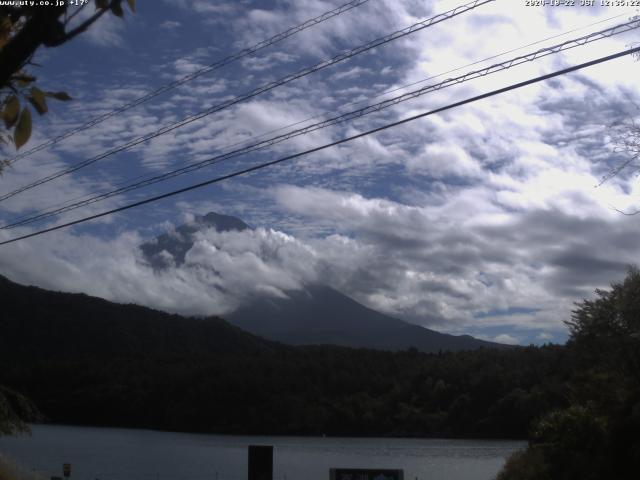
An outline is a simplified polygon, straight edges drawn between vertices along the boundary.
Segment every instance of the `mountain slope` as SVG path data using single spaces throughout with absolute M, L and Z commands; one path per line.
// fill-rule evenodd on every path
M 530 420 L 561 401 L 557 388 L 570 368 L 561 347 L 480 350 L 432 355 L 411 351 L 393 352 L 325 346 L 290 347 L 262 340 L 214 318 L 200 319 L 186 318 L 132 305 L 120 305 L 84 295 L 61 293 L 18 285 L 0 277 L 2 312 L 0 316 L 0 383 L 30 397 L 49 420 L 59 423 L 116 426 L 219 433 L 252 434 L 410 436 L 519 437 L 526 433 Z
M 200 319 L 183 317 L 135 305 L 122 305 L 82 294 L 61 293 L 20 285 L 0 276 L 0 297 L 2 301 L 0 327 L 0 355 L 49 357 L 54 356 L 76 356 L 180 354 L 203 355 L 218 353 L 248 353 L 272 348 L 270 343 L 240 330 L 221 319 L 214 317 Z
M 425 352 L 456 351 L 485 347 L 510 348 L 505 345 L 479 340 L 469 336 L 456 336 L 444 334 L 402 321 L 373 310 L 362 305 L 332 288 L 325 286 L 308 286 L 301 290 L 287 292 L 288 298 L 260 297 L 227 316 L 229 322 L 247 331 L 265 338 L 292 345 L 312 345 L 327 344 L 360 348 L 369 348 L 385 350 L 402 350 L 413 347 Z M 243 231 L 252 228 L 240 219 L 212 212 L 204 216 L 196 217 L 194 222 L 177 227 L 175 231 L 158 236 L 155 240 L 141 245 L 142 254 L 155 269 L 168 269 L 173 264 L 180 265 L 184 262 L 186 254 L 193 246 L 195 233 L 212 227 L 221 232 L 234 230 Z
M 330 287 L 316 286 L 305 290 L 288 292 L 289 299 L 261 298 L 248 306 L 240 308 L 228 316 L 229 321 L 243 329 L 265 338 L 293 345 L 318 344 L 327 344 L 388 350 L 403 350 L 413 347 L 425 352 L 436 352 L 440 350 L 457 351 L 483 347 L 508 348 L 504 345 L 476 339 L 470 336 L 456 336 L 444 334 L 399 320 L 366 307 Z

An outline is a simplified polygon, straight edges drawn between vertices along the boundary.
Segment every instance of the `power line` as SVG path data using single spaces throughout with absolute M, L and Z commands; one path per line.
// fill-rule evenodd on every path
M 441 73 L 432 75 L 421 80 L 390 89 L 379 93 L 372 96 L 368 99 L 349 102 L 338 107 L 338 111 L 343 110 L 347 107 L 366 103 L 372 99 L 378 98 L 428 81 L 455 72 L 498 58 L 507 54 L 522 50 L 529 47 L 543 43 L 547 41 L 568 35 L 575 32 L 625 16 L 631 15 L 632 11 L 628 11 L 623 13 L 574 28 L 555 35 L 549 36 L 521 46 L 463 65 L 458 66 Z M 257 135 L 253 135 L 251 140 L 256 140 L 267 136 L 305 123 L 312 120 L 325 117 L 331 112 L 325 111 L 320 113 L 299 121 L 280 127 L 263 132 Z M 74 205 L 80 201 L 91 200 L 95 198 L 92 193 L 78 196 L 72 199 L 60 202 L 47 208 L 50 209 Z M 131 182 L 144 178 L 147 174 L 142 174 L 116 183 L 115 182 L 114 187 L 124 186 Z M 222 146 L 219 150 L 225 150 L 240 145 L 245 145 L 249 143 L 247 139 Z M 24 216 L 16 220 L 16 225 L 26 219 L 32 218 L 28 216 Z M 12 227 L 14 224 L 2 226 L 0 229 Z M 109 191 L 100 193 L 100 196 L 108 194 L 112 192 Z
M 415 82 L 396 87 L 374 95 L 364 100 L 359 100 L 346 103 L 339 106 L 337 110 L 343 110 L 347 107 L 365 103 L 372 99 L 378 98 L 428 81 L 452 73 L 498 58 L 509 53 L 511 53 L 557 38 L 600 24 L 625 16 L 630 15 L 632 11 L 627 12 L 594 22 L 551 36 L 508 50 L 502 52 L 471 63 L 459 66 L 438 74 L 432 75 Z M 294 127 L 315 119 L 325 117 L 329 112 L 325 111 L 321 113 L 293 123 L 264 132 L 258 135 L 252 136 L 251 140 L 255 140 L 286 129 Z M 224 146 L 219 149 L 222 150 L 248 143 L 248 140 L 241 140 Z M 136 180 L 144 175 L 140 175 L 127 181 Z M 82 198 L 87 197 L 84 194 Z
M 59 135 L 9 159 L 9 163 L 12 164 L 25 157 L 58 143 L 63 140 L 99 124 L 112 117 L 146 102 L 158 96 L 176 88 L 197 78 L 243 58 L 252 55 L 265 48 L 269 47 L 313 26 L 317 25 L 359 6 L 371 0 L 353 0 L 327 12 L 307 20 L 301 24 L 279 33 L 254 45 L 232 54 L 156 89 L 115 109 L 94 118 L 78 127 L 69 130 Z
M 478 7 L 497 0 L 475 0 L 451 10 L 374 40 L 294 73 L 259 87 L 249 92 L 211 107 L 146 135 L 138 137 L 128 142 L 89 159 L 85 160 L 0 196 L 0 202 L 25 191 L 79 170 L 98 161 L 123 151 L 187 125 L 193 122 L 286 84 L 390 42 L 424 29 L 472 10 Z
M 640 52 L 640 46 L 623 51 L 551 73 L 520 82 L 429 111 L 419 114 L 323 145 L 274 160 L 260 164 L 179 189 L 93 215 L 11 239 L 0 242 L 1 246 L 54 231 L 147 204 L 210 185 L 216 183 L 253 172 L 351 141 L 435 114 L 455 108 L 530 85 L 562 75 L 628 55 Z
M 432 92 L 504 70 L 551 55 L 632 30 L 640 27 L 640 19 L 632 21 L 554 45 L 520 56 L 434 84 L 352 111 L 294 130 L 272 138 L 265 140 L 176 169 L 103 193 L 57 208 L 52 207 L 48 210 L 35 215 L 26 217 L 0 227 L 0 229 L 7 229 L 19 227 L 77 209 L 130 191 L 157 183 L 242 155 L 263 149 L 280 143 L 292 138 L 365 116 Z
M 352 101 L 337 107 L 338 111 L 343 110 L 347 107 L 366 103 L 372 99 L 378 98 L 428 81 L 455 72 L 462 70 L 517 51 L 560 37 L 631 14 L 630 11 L 574 28 L 552 36 L 546 37 L 524 45 L 463 65 L 458 66 L 441 73 L 432 75 L 423 79 L 378 93 L 364 100 Z M 315 119 L 326 117 L 331 112 L 327 110 L 323 112 L 293 123 L 250 136 L 252 141 L 266 137 L 270 135 L 305 123 Z M 77 205 L 79 201 L 90 201 L 97 198 L 90 193 L 78 196 L 74 198 L 57 203 L 47 208 L 48 209 Z M 124 186 L 131 182 L 144 178 L 147 174 L 142 174 L 114 183 L 114 187 Z M 246 139 L 231 143 L 219 148 L 222 151 L 240 145 L 245 145 L 250 142 Z M 28 220 L 35 217 L 24 216 L 15 221 L 15 223 L 2 226 L 1 230 L 22 224 L 23 220 Z M 107 191 L 99 194 L 99 196 L 108 195 L 113 191 Z M 155 165 L 151 163 L 147 165 Z
M 146 135 L 134 139 L 120 146 L 107 151 L 99 155 L 78 163 L 6 194 L 0 196 L 0 201 L 5 200 L 22 192 L 33 188 L 83 168 L 105 158 L 182 127 L 195 121 L 290 82 L 382 45 L 456 16 L 495 0 L 476 0 L 465 5 L 457 7 L 449 11 L 372 41 L 314 65 L 257 88 L 247 93 L 212 107 Z

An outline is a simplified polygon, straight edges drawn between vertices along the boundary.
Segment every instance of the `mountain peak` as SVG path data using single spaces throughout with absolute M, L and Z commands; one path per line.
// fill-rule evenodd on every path
M 210 212 L 203 216 L 196 216 L 194 223 L 205 226 L 209 228 L 214 227 L 218 232 L 235 230 L 242 231 L 252 228 L 239 218 L 214 212 Z
M 239 218 L 214 212 L 210 212 L 203 216 L 195 216 L 193 221 L 176 227 L 174 231 L 162 234 L 152 240 L 141 245 L 140 248 L 145 258 L 155 270 L 167 269 L 172 263 L 179 265 L 184 264 L 186 253 L 194 246 L 195 235 L 199 232 L 212 228 L 219 232 L 234 231 L 244 231 L 252 228 Z
M 384 314 L 367 307 L 327 285 L 307 285 L 300 289 L 287 291 L 284 298 L 276 298 L 266 295 L 257 295 L 228 316 L 228 320 L 233 324 L 256 335 L 287 344 L 298 345 L 329 344 L 361 348 L 370 348 L 386 350 L 402 350 L 413 347 L 425 352 L 436 352 L 440 350 L 458 351 L 484 347 L 491 348 L 509 348 L 503 345 L 484 341 L 468 336 L 456 336 L 440 333 Z M 232 231 L 244 231 L 252 228 L 236 217 L 210 212 L 157 237 L 140 247 L 145 257 L 154 269 L 161 270 L 184 263 L 187 252 L 193 247 L 197 233 L 212 228 L 219 232 Z

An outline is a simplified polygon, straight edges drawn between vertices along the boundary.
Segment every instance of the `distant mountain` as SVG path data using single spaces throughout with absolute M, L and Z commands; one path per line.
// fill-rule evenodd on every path
M 14 357 L 58 357 L 138 355 L 181 355 L 240 354 L 272 349 L 272 343 L 249 334 L 216 317 L 199 318 L 187 318 L 135 305 L 118 304 L 87 295 L 55 292 L 35 287 L 22 286 L 0 276 L 1 319 L 0 324 L 0 355 L 10 355 Z
M 467 335 L 457 336 L 444 334 L 391 317 L 366 307 L 328 286 L 309 286 L 302 290 L 287 292 L 288 298 L 260 297 L 248 305 L 244 306 L 226 317 L 231 323 L 247 331 L 265 338 L 293 345 L 318 345 L 323 344 L 389 350 L 402 350 L 412 347 L 424 352 L 453 351 L 476 349 L 482 347 L 511 348 L 505 345 L 479 340 Z M 142 252 L 153 267 L 159 269 L 169 268 L 172 263 L 178 265 L 184 262 L 185 256 L 194 243 L 195 233 L 212 227 L 219 231 L 244 230 L 252 228 L 240 219 L 215 213 L 196 218 L 194 222 L 177 227 L 174 232 L 166 233 L 141 246 Z
M 425 352 L 473 350 L 481 347 L 510 348 L 505 345 L 479 340 L 467 335 L 459 336 L 444 334 L 391 317 L 366 307 L 330 287 L 314 286 L 304 290 L 288 292 L 289 298 L 260 298 L 250 305 L 237 310 L 227 317 L 230 322 L 245 330 L 265 338 L 293 345 L 325 344 L 386 350 L 404 350 L 412 347 Z
M 174 231 L 160 235 L 153 240 L 142 245 L 140 247 L 145 257 L 155 269 L 163 269 L 171 266 L 171 261 L 166 257 L 169 253 L 177 266 L 184 263 L 186 254 L 192 247 L 194 243 L 194 237 L 196 233 L 210 228 L 213 228 L 220 232 L 236 230 L 240 231 L 252 228 L 238 218 L 211 212 L 204 216 L 197 216 L 193 222 L 179 226 Z

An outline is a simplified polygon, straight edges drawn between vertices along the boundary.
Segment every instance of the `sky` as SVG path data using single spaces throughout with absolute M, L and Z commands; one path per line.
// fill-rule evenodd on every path
M 120 302 L 130 302 L 187 315 L 224 315 L 258 295 L 286 296 L 286 292 L 321 282 L 374 309 L 438 331 L 518 344 L 562 343 L 568 338 L 565 323 L 576 303 L 624 277 L 629 265 L 638 264 L 640 215 L 623 215 L 640 208 L 640 186 L 633 167 L 602 183 L 607 172 L 631 157 L 619 143 L 639 115 L 638 61 L 629 56 L 430 116 L 247 175 L 70 228 L 0 246 L 0 273 L 15 281 L 63 291 L 82 292 Z M 3 225 L 41 210 L 197 162 L 253 142 L 505 60 L 629 21 L 637 12 L 630 8 L 593 6 L 527 6 L 525 0 L 497 0 L 237 104 L 147 142 L 0 202 L 0 221 Z M 69 92 L 72 102 L 49 102 L 50 112 L 36 119 L 28 149 L 172 81 L 346 2 L 338 0 L 157 1 L 137 3 L 137 12 L 122 19 L 107 15 L 82 35 L 62 47 L 38 50 L 33 71 L 42 89 Z M 465 4 L 461 1 L 370 0 L 362 5 L 245 58 L 207 74 L 15 163 L 0 177 L 0 195 L 350 49 Z M 639 29 L 430 93 L 359 119 L 330 127 L 19 229 L 0 230 L 0 241 L 46 228 L 330 142 L 524 80 L 624 50 L 640 38 Z M 138 245 L 210 211 L 236 216 L 255 228 L 242 232 L 202 232 L 183 263 L 158 273 L 141 256 Z

